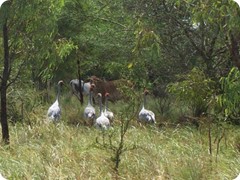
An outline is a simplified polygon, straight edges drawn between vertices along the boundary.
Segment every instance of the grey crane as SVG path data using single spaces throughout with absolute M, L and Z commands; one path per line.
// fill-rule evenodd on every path
M 89 95 L 88 102 L 88 103 L 84 110 L 84 117 L 85 119 L 93 121 L 96 117 L 95 109 L 92 104 L 92 96 L 93 90 L 95 86 L 94 84 L 91 84 L 90 91 L 88 97 Z
M 105 104 L 104 115 L 112 122 L 114 118 L 114 115 L 112 111 L 109 111 L 108 107 L 108 103 L 109 93 L 107 93 L 109 92 L 105 93 Z
M 49 108 L 47 114 L 49 119 L 54 121 L 58 121 L 60 119 L 61 113 L 61 109 L 59 104 L 59 100 L 61 88 L 63 84 L 63 82 L 61 79 L 58 83 L 58 88 L 56 100 Z
M 149 95 L 149 91 L 145 89 L 143 95 L 143 103 L 141 111 L 139 113 L 139 121 L 141 121 L 147 123 L 156 123 L 155 116 L 155 115 L 152 111 L 145 109 L 146 101 L 146 97 L 148 93 Z
M 80 90 L 79 83 L 79 79 L 74 79 L 70 81 L 70 85 L 73 93 L 77 96 L 80 97 L 79 94 L 79 88 Z M 83 95 L 89 95 L 91 84 L 91 82 L 86 82 L 85 84 L 85 82 L 81 80 L 81 84 L 82 90 Z
M 102 108 L 102 95 L 101 93 L 97 93 L 99 94 L 97 95 L 99 100 L 100 114 L 100 115 L 96 120 L 96 124 L 95 122 L 96 127 L 101 129 L 104 130 L 108 129 L 110 127 L 110 123 L 109 119 L 105 116 L 103 111 Z

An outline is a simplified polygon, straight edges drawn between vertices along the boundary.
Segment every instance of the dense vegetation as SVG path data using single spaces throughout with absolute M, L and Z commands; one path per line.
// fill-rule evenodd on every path
M 183 0 L 104 0 L 100 1 L 88 0 L 33 0 L 9 0 L 0 7 L 0 24 L 2 32 L 0 36 L 0 47 L 1 111 L 2 143 L 0 157 L 0 172 L 10 179 L 56 179 L 86 179 L 90 178 L 103 179 L 119 178 L 136 179 L 230 179 L 239 174 L 240 152 L 240 136 L 239 132 L 240 118 L 239 72 L 240 64 L 240 10 L 235 2 L 230 0 L 215 1 Z M 63 80 L 67 86 L 69 81 L 78 77 L 77 61 L 80 61 L 80 76 L 84 80 L 93 75 L 109 81 L 122 78 L 130 80 L 134 85 L 134 90 L 123 86 L 119 88 L 131 98 L 127 101 L 120 101 L 109 106 L 116 115 L 113 128 L 108 132 L 101 132 L 87 125 L 82 117 L 83 106 L 72 96 L 69 87 L 64 87 L 61 92 L 62 119 L 58 125 L 46 123 L 46 113 L 49 106 L 55 99 L 56 85 L 59 80 Z M 156 113 L 157 126 L 141 126 L 136 123 L 142 97 L 141 92 L 146 87 L 151 93 L 147 106 Z

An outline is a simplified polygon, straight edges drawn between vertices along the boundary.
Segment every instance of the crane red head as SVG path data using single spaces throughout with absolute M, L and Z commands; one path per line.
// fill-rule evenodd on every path
M 105 97 L 109 97 L 110 94 L 107 92 L 105 93 Z
M 96 84 L 91 84 L 90 89 L 90 91 L 93 91 L 96 86 L 94 85 Z
M 143 93 L 144 95 L 148 95 L 149 93 L 149 92 L 146 88 Z

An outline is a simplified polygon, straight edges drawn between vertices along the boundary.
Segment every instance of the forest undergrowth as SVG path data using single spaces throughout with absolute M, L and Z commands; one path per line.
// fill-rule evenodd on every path
M 137 119 L 133 117 L 132 119 L 123 118 L 121 114 L 125 109 L 122 102 L 110 105 L 116 116 L 111 129 L 105 132 L 100 131 L 94 127 L 88 125 L 84 122 L 82 117 L 83 107 L 74 99 L 64 98 L 62 101 L 62 118 L 60 122 L 56 124 L 47 121 L 46 116 L 47 105 L 36 109 L 27 115 L 24 115 L 24 121 L 10 124 L 10 132 L 11 142 L 9 146 L 1 146 L 0 155 L 0 173 L 8 179 L 164 179 L 174 179 L 178 180 L 193 179 L 210 179 L 214 180 L 225 179 L 233 179 L 239 172 L 240 157 L 239 140 L 239 128 L 225 123 L 221 127 L 212 124 L 211 133 L 211 143 L 209 143 L 209 129 L 203 125 L 198 128 L 192 125 L 180 124 L 175 123 L 170 124 L 167 119 L 157 114 L 157 125 L 141 125 L 137 123 Z M 122 147 L 119 146 L 123 127 L 128 127 L 123 137 Z M 116 153 L 119 153 L 119 165 L 116 171 Z M 154 106 L 152 102 L 148 105 Z M 129 125 L 126 125 L 129 119 Z M 224 136 L 222 134 L 224 128 Z

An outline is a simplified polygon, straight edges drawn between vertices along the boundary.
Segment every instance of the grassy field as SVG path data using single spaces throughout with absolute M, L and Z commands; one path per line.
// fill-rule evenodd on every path
M 232 179 L 237 176 L 240 171 L 240 133 L 239 128 L 225 124 L 220 127 L 212 124 L 211 135 L 211 143 L 212 153 L 209 153 L 209 133 L 208 128 L 203 126 L 197 129 L 193 126 L 185 125 L 169 125 L 165 124 L 159 125 L 162 120 L 161 116 L 157 115 L 158 124 L 154 126 L 141 126 L 136 123 L 136 119 L 132 119 L 125 135 L 123 143 L 124 150 L 121 154 L 121 159 L 118 170 L 114 169 L 116 160 L 114 158 L 116 154 L 116 149 L 110 147 L 118 147 L 121 135 L 121 122 L 128 122 L 127 115 L 124 118 L 119 112 L 126 110 L 121 103 L 115 104 L 110 104 L 116 115 L 114 126 L 107 133 L 83 124 L 82 113 L 83 109 L 78 102 L 72 99 L 66 98 L 63 101 L 63 115 L 60 123 L 56 124 L 46 122 L 45 116 L 48 106 L 41 106 L 41 108 L 36 108 L 30 113 L 24 115 L 25 122 L 22 123 L 10 124 L 10 139 L 11 143 L 9 147 L 1 146 L 0 155 L 0 173 L 8 179 L 118 179 L 160 179 L 186 180 L 190 179 L 194 180 L 203 179 L 219 180 Z M 224 136 L 221 136 L 224 128 Z

